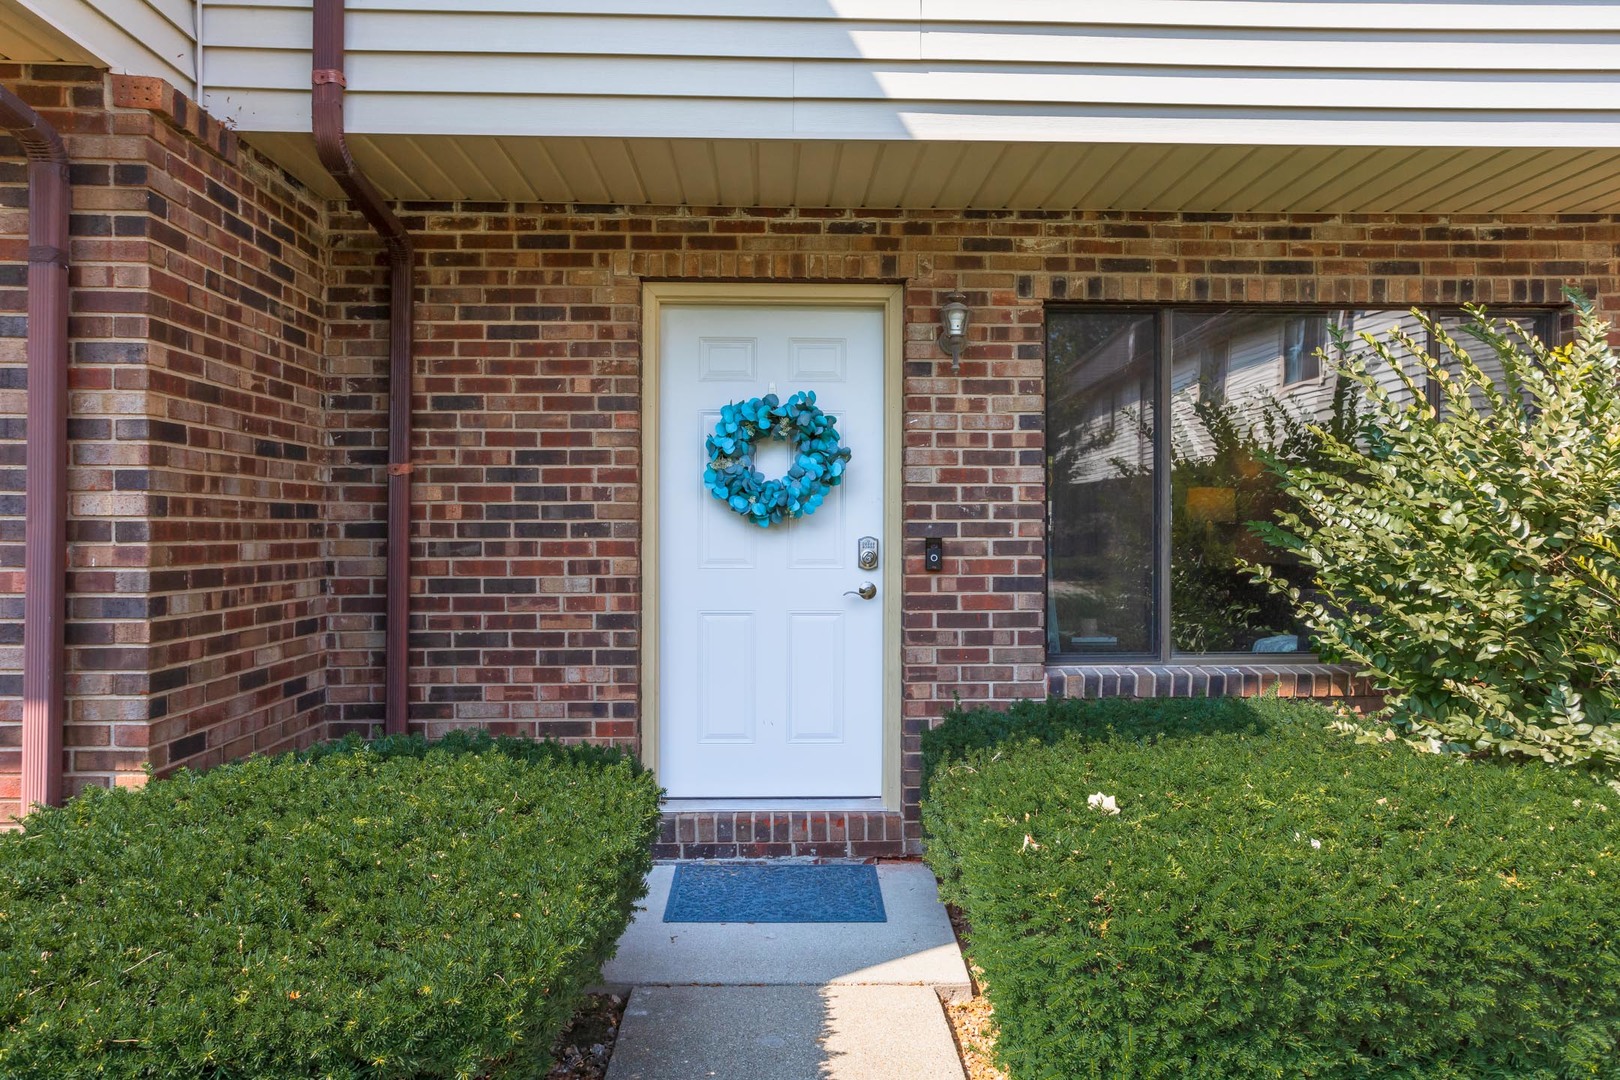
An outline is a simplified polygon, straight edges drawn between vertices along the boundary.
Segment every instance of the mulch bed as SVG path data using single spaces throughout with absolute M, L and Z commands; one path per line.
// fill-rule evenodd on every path
M 945 1004 L 945 1011 L 967 1080 L 1009 1080 L 1008 1075 L 994 1064 L 995 1030 L 993 1007 L 986 996 L 981 972 L 968 956 L 968 964 L 974 995 L 966 1001 Z M 947 912 L 960 947 L 966 935 L 968 925 L 962 911 L 947 904 Z
M 580 1009 L 561 1034 L 554 1049 L 555 1063 L 546 1075 L 549 1080 L 604 1080 L 625 1007 L 625 999 L 617 994 L 587 995 Z

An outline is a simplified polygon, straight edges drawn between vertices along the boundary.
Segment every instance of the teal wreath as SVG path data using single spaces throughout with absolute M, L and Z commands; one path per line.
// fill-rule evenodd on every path
M 714 434 L 706 439 L 708 460 L 703 482 L 714 497 L 726 503 L 728 507 L 761 527 L 815 513 L 832 487 L 839 485 L 852 451 L 841 445 L 835 418 L 816 407 L 814 391 L 794 393 L 783 403 L 773 394 L 723 406 Z M 755 443 L 762 433 L 775 440 L 793 441 L 795 460 L 785 476 L 768 480 L 754 468 Z

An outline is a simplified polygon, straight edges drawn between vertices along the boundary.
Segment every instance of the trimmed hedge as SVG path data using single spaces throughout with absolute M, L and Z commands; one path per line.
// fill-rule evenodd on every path
M 1072 737 L 1098 739 L 1118 737 L 1132 739 L 1177 737 L 1221 731 L 1260 732 L 1288 708 L 1275 697 L 1245 699 L 1229 698 L 1160 699 L 1150 706 L 1139 700 L 1126 698 L 1025 700 L 1014 703 L 1007 710 L 983 709 L 953 711 L 944 723 L 923 733 L 921 743 L 925 786 L 941 761 L 960 759 L 974 750 L 1027 740 L 1049 743 Z
M 643 890 L 658 818 L 658 787 L 632 760 L 600 750 L 458 734 L 433 747 L 418 738 L 336 744 L 297 756 L 250 758 L 201 773 L 182 772 L 140 790 L 94 791 L 26 819 L 26 831 L 0 837 L 0 1075 L 51 1077 L 428 1077 L 539 1076 L 550 1067 L 549 1048 L 614 946 Z
M 934 765 L 924 813 L 929 861 L 943 880 L 942 897 L 963 908 L 971 924 L 970 951 L 984 972 L 1000 1032 L 998 1052 L 1016 1080 L 1076 1080 L 1087 1077 L 1320 1077 L 1505 1078 L 1620 1077 L 1620 796 L 1587 773 L 1416 753 L 1402 744 L 1363 745 L 1324 730 L 1336 715 L 1317 706 L 1263 699 L 1256 701 L 1031 704 L 1010 719 L 979 712 L 954 715 L 928 742 Z M 1115 798 L 1117 815 L 1087 804 L 1098 793 Z

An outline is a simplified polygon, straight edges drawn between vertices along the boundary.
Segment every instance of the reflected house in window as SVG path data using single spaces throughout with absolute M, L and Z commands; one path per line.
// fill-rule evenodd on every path
M 1337 337 L 1354 344 L 1358 336 L 1399 330 L 1426 345 L 1426 329 L 1412 312 L 1263 308 L 1075 308 L 1048 311 L 1049 517 L 1048 649 L 1055 654 L 1165 660 L 1184 655 L 1309 653 L 1309 643 L 1288 604 L 1253 582 L 1244 564 L 1265 564 L 1285 580 L 1296 575 L 1285 554 L 1261 542 L 1248 526 L 1288 509 L 1266 460 L 1309 460 L 1319 439 L 1315 427 L 1350 433 L 1359 389 L 1336 376 L 1321 354 Z M 1398 400 L 1413 394 L 1395 372 L 1374 370 L 1380 386 Z M 1465 319 L 1436 313 L 1440 326 L 1456 335 Z M 1156 417 L 1162 412 L 1169 424 L 1164 439 L 1156 439 Z M 1544 333 L 1543 316 L 1532 314 L 1529 328 Z
M 1155 451 L 1154 385 L 1158 347 L 1158 319 L 1152 311 L 1096 311 L 1080 319 L 1054 314 L 1048 319 L 1049 521 L 1062 526 L 1049 528 L 1049 647 L 1054 651 L 1145 653 L 1155 649 L 1153 617 L 1155 582 L 1153 551 Z

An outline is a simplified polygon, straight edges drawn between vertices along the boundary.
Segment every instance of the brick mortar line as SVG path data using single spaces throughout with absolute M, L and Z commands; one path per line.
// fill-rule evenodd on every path
M 170 270 L 167 262 L 148 261 L 122 264 L 117 265 L 145 266 L 149 269 L 161 270 L 165 275 L 185 284 L 188 289 L 219 300 L 226 304 L 237 306 L 277 322 L 283 321 L 266 311 L 248 306 L 238 297 L 232 297 Z M 219 253 L 224 261 L 235 262 L 250 272 L 276 278 L 282 287 L 318 306 L 325 305 L 324 297 L 298 289 L 293 283 L 284 281 L 266 269 L 258 267 L 226 252 L 211 241 L 182 229 L 178 226 L 173 226 L 178 232 L 205 245 L 208 249 Z M 147 312 L 147 317 L 155 321 L 159 321 L 205 338 L 227 344 L 231 344 L 227 339 L 219 338 L 205 331 L 191 328 L 186 324 Z M 174 247 L 165 242 L 146 236 L 132 238 L 142 240 L 156 250 L 196 261 L 185 249 Z M 111 211 L 110 216 L 129 218 L 145 218 L 150 216 L 151 211 Z M 273 337 L 273 331 L 256 326 L 242 324 L 251 332 Z M 292 308 L 299 313 L 307 313 L 308 307 L 299 307 L 281 299 L 275 299 L 275 303 Z M 287 346 L 319 356 L 321 352 L 309 346 L 292 346 Z M 157 297 L 172 305 L 178 306 L 181 302 L 156 292 Z M 290 266 L 296 276 L 310 276 Z M 148 186 L 145 190 L 158 195 L 163 194 Z M 227 277 L 227 272 L 223 269 L 217 271 L 221 277 Z M 300 255 L 299 262 L 307 261 L 307 257 Z M 288 259 L 272 259 L 286 264 Z M 216 317 L 209 312 L 209 318 Z M 191 308 L 199 311 L 207 309 Z M 256 286 L 247 286 L 256 290 Z M 323 320 L 313 319 L 317 323 Z M 105 291 L 98 288 L 94 291 Z

